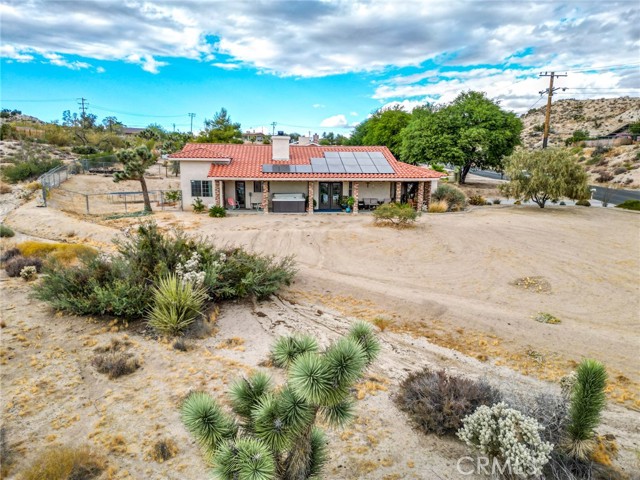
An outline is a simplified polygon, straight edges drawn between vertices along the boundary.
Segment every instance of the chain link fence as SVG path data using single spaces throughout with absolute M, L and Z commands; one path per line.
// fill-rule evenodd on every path
M 143 192 L 116 192 L 88 194 L 59 188 L 49 190 L 47 202 L 48 206 L 64 211 L 78 214 L 95 215 L 105 215 L 124 214 L 140 212 L 144 210 Z M 153 190 L 148 192 L 153 211 L 178 211 L 183 209 L 180 192 L 176 190 Z

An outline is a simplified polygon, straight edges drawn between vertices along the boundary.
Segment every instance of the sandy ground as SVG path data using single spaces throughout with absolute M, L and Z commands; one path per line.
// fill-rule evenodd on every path
M 558 389 L 553 383 L 584 357 L 595 357 L 606 363 L 612 378 L 609 403 L 601 433 L 614 433 L 622 449 L 618 463 L 628 474 L 640 470 L 637 453 L 640 448 L 638 347 L 640 343 L 640 248 L 640 214 L 606 209 L 490 206 L 455 214 L 422 216 L 415 229 L 397 230 L 372 226 L 371 215 L 277 215 L 237 214 L 221 220 L 185 212 L 163 212 L 154 216 L 164 227 L 178 227 L 221 243 L 241 244 L 260 252 L 295 255 L 300 268 L 295 284 L 276 298 L 260 304 L 227 304 L 222 307 L 215 336 L 194 342 L 192 351 L 183 353 L 131 331 L 110 332 L 106 322 L 55 315 L 44 304 L 28 299 L 28 285 L 17 279 L 2 279 L 3 318 L 7 325 L 2 331 L 2 412 L 9 439 L 26 457 L 15 465 L 15 473 L 31 459 L 38 447 L 53 443 L 89 443 L 108 453 L 112 478 L 205 478 L 206 468 L 196 446 L 183 429 L 176 408 L 190 389 L 203 388 L 219 394 L 236 375 L 256 368 L 266 358 L 269 344 L 279 334 L 302 330 L 317 335 L 324 344 L 346 330 L 353 319 L 383 318 L 388 325 L 380 334 L 385 348 L 368 384 L 361 387 L 357 421 L 344 432 L 331 432 L 332 457 L 327 479 L 471 478 L 456 473 L 456 461 L 466 451 L 459 442 L 416 433 L 392 402 L 400 381 L 407 373 L 428 364 L 487 379 L 504 387 L 526 392 Z M 100 221 L 37 207 L 30 201 L 7 215 L 7 223 L 21 233 L 57 240 L 78 241 L 107 247 L 120 229 L 135 223 L 131 220 Z M 129 377 L 110 381 L 89 366 L 94 348 L 127 334 L 144 367 Z M 155 439 L 173 437 L 181 449 L 175 458 L 161 465 L 147 459 Z M 533 319 L 541 311 L 562 319 L 560 324 L 542 324 Z M 242 340 L 236 349 L 223 348 L 223 340 L 236 337 Z M 516 281 L 537 278 L 535 284 Z

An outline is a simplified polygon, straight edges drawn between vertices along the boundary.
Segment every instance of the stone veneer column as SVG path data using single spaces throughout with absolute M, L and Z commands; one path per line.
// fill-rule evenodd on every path
M 308 181 L 308 200 L 307 213 L 312 214 L 314 213 L 314 209 L 313 205 L 314 199 L 314 186 L 312 181 Z
M 432 181 L 427 181 L 426 183 L 425 181 L 424 194 L 424 199 L 427 210 L 430 204 L 431 198 Z
M 269 182 L 263 180 L 262 185 L 262 201 L 261 205 L 264 213 L 267 214 L 269 213 Z
M 424 199 L 424 186 L 425 182 L 418 182 L 417 204 L 416 207 L 417 211 L 420 212 L 422 211 Z
M 359 188 L 359 182 L 353 182 L 352 187 L 352 194 L 354 199 L 354 203 L 353 208 L 352 210 L 353 214 L 358 214 L 358 208 Z
M 220 182 L 217 180 L 213 180 L 214 188 L 214 205 L 219 206 L 220 206 L 220 194 L 221 196 Z
M 395 201 L 396 203 L 400 203 L 401 201 L 401 187 L 402 183 L 400 182 L 396 182 L 396 190 Z

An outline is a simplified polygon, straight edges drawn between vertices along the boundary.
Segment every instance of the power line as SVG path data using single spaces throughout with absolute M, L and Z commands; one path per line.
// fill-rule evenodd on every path
M 631 62 L 633 63 L 620 64 L 604 66 L 596 67 L 587 67 L 579 69 L 570 70 L 566 70 L 567 73 L 590 71 L 610 70 L 617 69 L 626 69 L 636 65 L 640 65 L 640 62 Z
M 1 102 L 10 102 L 31 103 L 47 103 L 64 102 L 68 102 L 73 101 L 72 99 L 68 98 L 64 99 L 40 99 L 36 100 L 22 99 L 2 99 Z
M 188 113 L 188 115 L 190 118 L 190 133 L 193 134 L 193 118 L 197 115 L 194 113 Z
M 117 114 L 133 116 L 149 118 L 173 118 L 182 117 L 186 114 L 172 115 L 164 115 L 144 114 L 128 112 L 120 111 L 105 107 L 94 105 L 93 109 L 104 111 L 111 113 L 117 113 Z
M 527 109 L 530 110 L 535 107 L 544 96 L 544 94 L 541 94 L 539 98 Z

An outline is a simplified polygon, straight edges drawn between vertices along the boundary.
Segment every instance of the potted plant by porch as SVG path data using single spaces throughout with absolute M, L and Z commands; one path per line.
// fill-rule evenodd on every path
M 353 207 L 355 203 L 355 198 L 352 196 L 351 196 L 347 198 L 347 206 L 346 211 L 347 213 L 351 213 L 353 209 Z
M 344 194 L 341 198 L 340 205 L 341 210 L 346 210 L 348 205 L 347 204 L 348 197 L 345 195 Z

